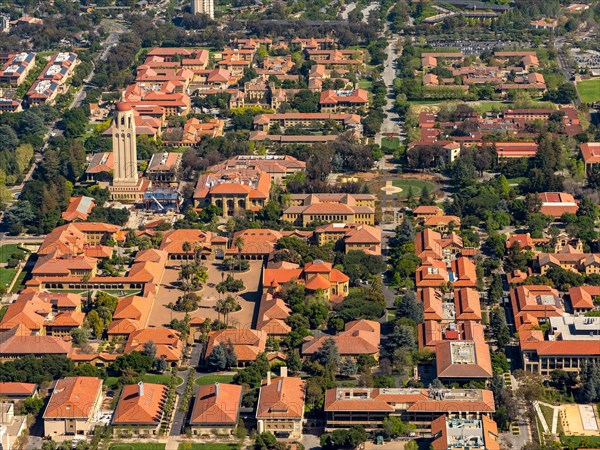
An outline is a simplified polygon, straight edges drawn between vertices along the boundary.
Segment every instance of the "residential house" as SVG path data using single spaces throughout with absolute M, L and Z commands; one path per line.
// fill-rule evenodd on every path
M 36 55 L 33 53 L 24 52 L 10 55 L 7 61 L 0 70 L 0 84 L 6 84 L 12 87 L 16 87 L 24 82 L 32 68 L 35 67 L 36 61 Z

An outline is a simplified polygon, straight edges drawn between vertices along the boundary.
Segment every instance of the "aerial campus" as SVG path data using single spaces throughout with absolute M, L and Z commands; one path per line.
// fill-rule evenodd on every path
M 600 0 L 294 0 L 0 0 L 0 450 L 377 450 L 534 450 L 600 448 Z

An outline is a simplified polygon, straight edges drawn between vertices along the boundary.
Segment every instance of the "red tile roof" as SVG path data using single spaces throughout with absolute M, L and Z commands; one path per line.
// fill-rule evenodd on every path
M 217 425 L 222 426 L 224 425 L 233 427 L 237 425 L 239 414 L 242 395 L 242 386 L 222 383 L 216 383 L 214 384 L 200 386 L 197 394 L 195 398 L 193 409 L 191 414 L 190 423 L 193 426 L 203 426 L 208 427 Z
M 100 405 L 96 401 L 102 389 L 102 380 L 94 377 L 69 377 L 58 380 L 46 409 L 43 415 L 44 419 L 66 419 L 83 418 L 90 419 Z

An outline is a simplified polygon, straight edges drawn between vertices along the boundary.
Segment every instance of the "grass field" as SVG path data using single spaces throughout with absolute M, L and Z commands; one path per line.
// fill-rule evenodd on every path
M 18 277 L 16 282 L 15 283 L 11 292 L 12 293 L 18 293 L 21 289 L 25 287 L 23 283 L 25 278 L 27 277 L 28 273 L 26 270 L 22 270 Z
M 124 443 L 120 444 L 114 444 L 109 447 L 109 450 L 164 450 L 166 445 L 167 444 L 155 443 Z
M 23 250 L 19 249 L 17 244 L 6 244 L 1 246 L 0 247 L 0 263 L 5 263 L 9 260 L 11 255 L 14 253 L 19 253 L 24 254 L 25 252 Z
M 580 97 L 582 101 L 588 103 L 600 101 L 600 79 L 594 79 L 592 80 L 587 80 L 577 83 L 577 89 Z
M 146 383 L 163 384 L 167 385 L 170 381 L 171 375 L 167 374 L 163 375 L 157 374 L 145 374 L 141 380 Z M 107 377 L 104 382 L 104 387 L 111 388 L 117 385 L 119 378 L 117 377 Z M 178 377 L 177 383 L 178 385 L 182 383 L 184 379 Z
M 195 384 L 198 385 L 205 385 L 212 384 L 217 382 L 222 383 L 231 383 L 233 379 L 234 375 L 206 375 L 208 376 L 203 376 L 196 379 Z
M 381 143 L 381 147 L 384 152 L 387 150 L 392 152 L 396 150 L 400 147 L 400 139 L 398 138 L 382 137 Z
M 362 79 L 358 81 L 358 87 L 365 90 L 370 91 L 372 86 L 372 82 L 370 80 Z
M 0 267 L 0 285 L 5 286 L 7 289 L 9 286 L 16 274 L 16 270 L 14 269 L 9 269 L 2 267 Z
M 581 448 L 600 448 L 600 436 L 561 436 L 560 440 L 562 444 L 570 449 Z
M 178 448 L 178 450 L 239 450 L 240 446 L 236 444 L 214 443 L 209 443 L 205 444 L 197 443 L 181 443 Z
M 545 405 L 540 404 L 539 406 L 547 425 L 550 430 L 552 429 L 553 415 L 553 409 Z
M 419 197 L 423 188 L 423 187 L 427 186 L 430 192 L 432 192 L 435 190 L 435 186 L 431 183 L 426 181 L 413 179 L 398 179 L 393 181 L 392 185 L 402 189 L 402 192 L 397 195 L 404 197 L 407 195 L 410 188 L 412 187 L 415 197 Z

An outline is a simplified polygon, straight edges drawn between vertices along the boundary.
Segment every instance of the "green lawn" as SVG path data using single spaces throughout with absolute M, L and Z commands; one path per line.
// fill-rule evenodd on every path
M 19 275 L 16 282 L 15 283 L 11 292 L 12 293 L 18 293 L 21 289 L 25 287 L 23 283 L 25 278 L 28 274 L 27 270 L 22 270 Z
M 0 285 L 4 286 L 8 288 L 16 274 L 16 270 L 14 269 L 9 269 L 2 267 L 0 267 Z
M 548 427 L 551 431 L 552 428 L 553 416 L 553 409 L 547 406 L 540 404 L 540 409 Z
M 195 384 L 200 385 L 205 385 L 212 384 L 217 382 L 222 383 L 231 383 L 233 379 L 234 375 L 206 375 L 208 376 L 203 376 L 196 379 Z
M 600 77 L 599 79 L 587 80 L 577 83 L 577 88 L 580 97 L 582 101 L 588 103 L 600 101 Z
M 392 137 L 382 137 L 381 143 L 381 147 L 384 152 L 387 150 L 392 152 L 396 150 L 400 147 L 400 139 L 398 138 Z
M 372 83 L 370 80 L 362 79 L 358 81 L 358 87 L 365 90 L 370 91 L 371 89 Z
M 434 192 L 435 186 L 431 183 L 426 181 L 413 179 L 398 179 L 393 181 L 393 185 L 402 189 L 402 193 L 397 194 L 405 198 L 411 186 L 415 197 L 419 197 L 423 188 L 423 187 L 427 186 L 430 192 Z
M 18 248 L 18 244 L 7 244 L 0 246 L 0 263 L 7 263 L 13 253 L 18 253 L 22 254 L 26 253 L 22 250 Z
M 169 374 L 160 375 L 158 374 L 147 374 L 142 377 L 142 381 L 146 383 L 161 384 L 167 385 L 170 381 L 171 375 Z M 119 378 L 117 377 L 107 377 L 104 382 L 104 386 L 107 388 L 112 388 L 118 384 Z M 184 379 L 178 377 L 177 383 L 178 385 L 182 383 Z
M 204 444 L 196 443 L 181 443 L 178 448 L 178 450 L 239 450 L 239 444 L 210 443 Z
M 600 436 L 561 436 L 560 440 L 563 445 L 569 448 L 600 448 Z
M 10 305 L 3 305 L 0 309 L 0 321 L 3 318 L 9 306 Z
M 104 292 L 111 295 L 120 297 L 124 297 L 137 294 L 141 291 L 139 290 L 120 290 L 118 289 L 114 290 L 108 289 L 104 289 L 103 292 Z
M 167 444 L 155 443 L 122 443 L 120 444 L 114 444 L 109 447 L 109 450 L 164 450 Z

